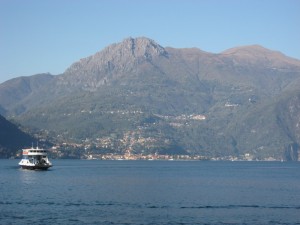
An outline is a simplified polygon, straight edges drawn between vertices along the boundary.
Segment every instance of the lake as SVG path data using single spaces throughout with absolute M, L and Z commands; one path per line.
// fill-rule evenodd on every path
M 300 224 L 300 162 L 239 162 L 185 161 L 131 161 L 65 160 L 52 160 L 54 166 L 47 171 L 33 171 L 23 170 L 18 167 L 19 160 L 0 160 L 0 224 L 143 224 L 147 225 L 154 224 L 215 224 Z

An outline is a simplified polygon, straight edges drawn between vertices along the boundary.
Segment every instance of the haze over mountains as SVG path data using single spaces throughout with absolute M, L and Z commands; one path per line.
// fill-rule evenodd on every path
M 8 118 L 12 118 L 23 125 L 53 132 L 53 137 L 78 143 L 88 142 L 90 151 L 99 152 L 115 152 L 177 154 L 197 154 L 209 157 L 219 157 L 247 155 L 257 159 L 265 159 L 271 157 L 276 159 L 297 160 L 299 155 L 300 129 L 300 61 L 257 45 L 236 47 L 217 54 L 208 53 L 195 48 L 179 49 L 161 46 L 151 39 L 142 38 L 128 38 L 121 42 L 109 46 L 93 55 L 75 62 L 62 75 L 40 74 L 28 77 L 19 77 L 0 84 L 0 113 Z

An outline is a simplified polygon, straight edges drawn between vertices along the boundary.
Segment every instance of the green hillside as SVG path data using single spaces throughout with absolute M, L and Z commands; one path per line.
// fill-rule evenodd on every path
M 74 63 L 62 75 L 54 76 L 44 74 L 27 78 L 26 84 L 37 84 L 36 88 L 29 88 L 15 81 L 18 85 L 8 82 L 0 85 L 0 104 L 8 117 L 13 117 L 24 126 L 41 129 L 52 134 L 52 138 L 58 142 L 78 143 L 84 145 L 91 152 L 101 152 L 145 154 L 152 153 L 201 155 L 205 157 L 240 157 L 246 155 L 254 159 L 278 159 L 297 160 L 300 140 L 298 127 L 300 115 L 299 88 L 300 72 L 300 61 L 256 45 L 234 48 L 219 54 L 212 54 L 196 49 L 184 49 L 164 48 L 152 40 L 145 38 L 129 38 L 120 43 L 114 44 L 91 56 Z M 23 90 L 24 94 L 9 95 L 7 90 L 17 90 Z

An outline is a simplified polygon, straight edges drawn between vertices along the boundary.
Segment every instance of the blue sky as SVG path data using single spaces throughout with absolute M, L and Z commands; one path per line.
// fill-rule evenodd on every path
M 258 44 L 270 49 L 280 51 L 289 56 L 300 59 L 300 0 L 146 0 L 25 0 L 0 0 L 0 83 L 12 78 L 20 76 L 26 76 L 46 72 L 53 74 L 60 74 L 74 62 L 97 52 L 110 44 L 119 42 L 128 37 L 138 37 L 142 36 L 151 38 L 164 47 L 169 46 L 177 48 L 196 47 L 205 51 L 217 53 L 236 46 Z

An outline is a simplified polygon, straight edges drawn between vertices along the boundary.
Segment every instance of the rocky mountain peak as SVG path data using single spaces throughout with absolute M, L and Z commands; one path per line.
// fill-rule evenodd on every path
M 148 60 L 152 60 L 153 57 L 160 56 L 166 56 L 167 54 L 166 50 L 161 46 L 154 41 L 148 38 L 143 37 L 135 38 L 129 38 L 125 39 L 119 43 L 113 44 L 105 48 L 104 50 L 97 53 L 90 58 L 93 60 L 101 61 L 105 63 L 123 64 L 127 64 L 134 61 L 138 59 L 139 61 Z
M 131 38 L 131 37 L 126 39 L 117 46 L 118 47 L 123 50 L 124 53 L 132 54 L 132 56 L 137 57 L 144 57 L 149 59 L 153 56 L 155 56 L 166 55 L 167 53 L 164 48 L 151 39 L 143 37 L 135 38 Z
M 85 81 L 89 83 L 84 85 L 95 87 L 107 82 L 112 76 L 118 76 L 133 69 L 138 64 L 149 61 L 156 57 L 167 57 L 167 51 L 161 46 L 151 39 L 143 37 L 135 38 L 130 37 L 119 43 L 116 43 L 109 46 L 89 57 L 81 59 L 81 60 L 71 65 L 60 79 L 62 83 L 74 85 L 76 83 L 81 83 Z M 110 78 L 106 77 L 110 74 Z

